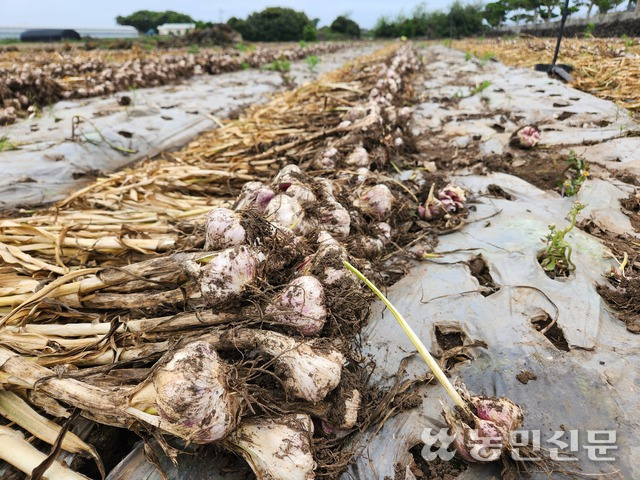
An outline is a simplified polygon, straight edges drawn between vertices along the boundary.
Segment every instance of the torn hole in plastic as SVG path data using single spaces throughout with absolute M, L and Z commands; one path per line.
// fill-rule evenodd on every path
M 496 285 L 491 275 L 487 262 L 480 254 L 468 261 L 468 266 L 471 274 L 478 282 L 480 286 L 480 293 L 486 297 L 498 291 L 500 287 Z
M 566 352 L 570 352 L 570 348 L 563 331 L 554 319 L 546 312 L 542 311 L 530 320 L 535 329 L 546 337 L 556 349 Z

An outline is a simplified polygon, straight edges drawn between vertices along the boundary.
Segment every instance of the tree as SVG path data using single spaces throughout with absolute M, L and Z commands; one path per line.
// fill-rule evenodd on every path
M 594 0 L 594 4 L 598 7 L 598 13 L 605 14 L 612 10 L 614 10 L 621 4 L 623 0 Z
M 246 20 L 239 19 L 234 17 L 227 22 L 232 28 L 242 34 L 243 38 L 250 41 L 297 41 L 303 39 L 303 35 L 306 26 L 310 25 L 315 33 L 315 27 L 313 23 L 304 12 L 297 11 L 290 8 L 270 7 L 259 12 L 255 12 L 249 15 Z M 311 30 L 307 28 L 307 36 L 311 35 Z
M 135 27 L 140 32 L 146 33 L 150 30 L 153 30 L 157 32 L 157 27 L 165 23 L 194 23 L 194 20 L 188 15 L 173 11 L 163 11 L 161 12 L 145 10 L 139 10 L 127 16 L 116 16 L 116 22 L 120 25 L 127 25 Z
M 510 5 L 508 0 L 500 0 L 495 2 L 486 4 L 483 14 L 484 19 L 486 19 L 490 26 L 495 27 L 499 27 L 507 18 L 507 14 L 510 10 Z
M 352 38 L 360 38 L 361 34 L 361 29 L 357 23 L 346 16 L 343 15 L 339 16 L 331 23 L 330 28 L 333 32 L 340 33 L 348 36 Z
M 483 29 L 482 25 L 483 15 L 481 4 L 470 4 L 464 5 L 458 0 L 451 5 L 448 16 L 449 24 L 452 35 L 458 37 L 469 36 L 481 33 Z

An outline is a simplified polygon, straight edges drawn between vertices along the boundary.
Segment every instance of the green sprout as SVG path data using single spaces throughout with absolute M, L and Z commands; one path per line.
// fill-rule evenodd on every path
M 247 62 L 245 61 L 241 63 L 240 66 L 242 70 L 246 70 L 250 68 L 250 64 Z
M 269 70 L 281 72 L 289 72 L 291 68 L 291 64 L 290 61 L 284 58 L 280 58 L 275 60 L 271 63 L 263 67 L 265 70 Z
M 196 54 L 200 53 L 200 49 L 198 45 L 196 44 L 192 44 L 189 46 L 188 53 L 191 54 Z
M 486 89 L 491 85 L 491 81 L 485 80 L 474 88 L 469 95 L 469 96 L 473 96 L 484 91 Z
M 465 61 L 470 61 L 472 57 L 471 53 L 470 52 L 466 52 L 465 57 Z
M 314 55 L 310 55 L 306 58 L 306 62 L 309 68 L 310 73 L 315 74 L 317 69 L 317 66 L 320 60 L 319 60 L 318 56 Z
M 594 35 L 592 35 L 595 29 L 595 24 L 592 22 L 591 22 L 586 26 L 584 34 L 585 39 L 586 38 L 590 38 Z
M 10 140 L 8 136 L 5 135 L 0 137 L 0 152 L 18 149 L 18 144 L 17 144 Z
M 567 166 L 564 171 L 564 175 L 569 174 L 569 177 L 565 179 L 562 185 L 562 194 L 565 196 L 573 196 L 577 194 L 583 184 L 589 176 L 589 166 L 583 158 L 571 150 L 567 159 L 566 160 Z
M 548 272 L 556 272 L 559 274 L 566 274 L 576 269 L 575 265 L 571 260 L 572 248 L 565 238 L 568 233 L 574 228 L 577 216 L 580 211 L 585 208 L 585 205 L 575 201 L 567 216 L 570 223 L 567 227 L 559 230 L 555 224 L 549 225 L 550 232 L 543 240 L 547 242 L 546 248 L 540 256 L 540 263 L 544 270 Z

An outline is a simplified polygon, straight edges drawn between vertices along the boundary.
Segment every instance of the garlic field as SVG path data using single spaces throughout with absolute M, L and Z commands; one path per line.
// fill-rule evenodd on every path
M 120 99 L 132 80 L 91 55 L 58 63 L 2 66 L 7 138 L 27 139 L 37 124 L 42 139 L 0 152 L 0 165 L 14 165 L 0 191 L 3 209 L 0 225 L 0 477 L 144 479 L 413 479 L 638 478 L 640 454 L 636 443 L 638 400 L 640 265 L 638 173 L 638 124 L 619 107 L 536 72 L 472 58 L 443 46 L 397 43 L 326 44 L 229 56 L 205 54 L 123 61 L 136 84 L 152 87 L 130 105 Z M 205 105 L 218 87 L 251 90 L 248 76 L 203 76 L 273 62 L 284 53 L 292 68 L 278 72 L 275 85 L 243 103 L 229 97 L 215 116 Z M 51 107 L 68 122 L 83 107 L 82 134 L 64 140 L 55 120 L 32 116 L 36 101 L 99 96 L 83 106 Z M 156 108 L 157 114 L 172 117 L 163 128 L 140 122 L 144 111 Z M 196 114 L 187 98 L 198 82 L 216 88 L 202 94 Z M 162 144 L 179 126 L 189 132 Z M 176 78 L 193 76 L 189 83 L 181 90 Z M 184 113 L 200 123 L 176 123 Z M 320 61 L 300 63 L 312 53 Z

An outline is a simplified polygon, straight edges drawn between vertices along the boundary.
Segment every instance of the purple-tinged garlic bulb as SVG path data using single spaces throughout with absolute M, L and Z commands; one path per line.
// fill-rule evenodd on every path
M 451 183 L 438 192 L 438 197 L 445 209 L 450 212 L 455 212 L 464 208 L 464 202 L 466 202 L 466 196 L 464 191 L 462 188 L 452 184 Z
M 276 321 L 295 327 L 303 335 L 317 335 L 324 326 L 327 315 L 324 290 L 321 283 L 314 276 L 306 275 L 297 278 L 290 282 L 285 289 L 277 298 L 275 302 L 267 308 L 267 313 L 278 313 L 275 317 Z
M 275 177 L 273 182 L 277 190 L 282 192 L 286 191 L 292 185 L 298 183 L 302 183 L 301 179 L 303 176 L 301 169 L 296 165 L 290 164 L 282 168 Z
M 512 136 L 510 140 L 511 145 L 519 148 L 528 149 L 535 147 L 539 143 L 541 136 L 540 132 L 536 126 L 528 125 L 517 130 Z
M 244 244 L 246 240 L 246 233 L 244 228 L 241 223 L 241 215 L 238 213 L 226 208 L 215 208 L 207 215 L 205 223 L 205 250 L 218 250 L 233 246 Z
M 255 181 L 245 183 L 234 206 L 234 210 L 241 210 L 245 208 L 253 208 L 262 213 L 275 195 L 273 190 L 260 182 Z
M 470 397 L 470 403 L 475 407 L 477 416 L 481 419 L 490 421 L 503 428 L 511 432 L 521 426 L 524 421 L 524 415 L 521 408 L 511 400 L 505 397 L 498 398 L 498 399 L 481 396 Z
M 211 306 L 216 306 L 236 298 L 242 294 L 247 287 L 255 280 L 260 263 L 264 261 L 264 255 L 259 251 L 247 246 L 237 246 L 220 252 L 208 263 L 199 268 L 199 276 L 200 290 L 205 301 Z
M 253 418 L 242 421 L 235 432 L 228 439 L 228 443 L 242 455 L 249 464 L 259 480 L 311 480 L 315 478 L 314 470 L 316 465 L 312 453 L 313 422 L 309 416 L 304 414 L 291 414 L 276 418 Z
M 387 186 L 383 184 L 379 184 L 363 191 L 354 202 L 354 205 L 360 209 L 364 213 L 378 220 L 385 220 L 391 213 L 395 198 Z
M 229 390 L 226 381 L 229 373 L 227 366 L 209 344 L 203 341 L 195 341 L 174 352 L 168 361 L 153 372 L 152 383 L 156 392 L 155 406 L 161 419 L 171 424 L 173 433 L 188 441 L 201 444 L 211 443 L 227 436 L 235 427 L 238 414 L 238 400 Z

